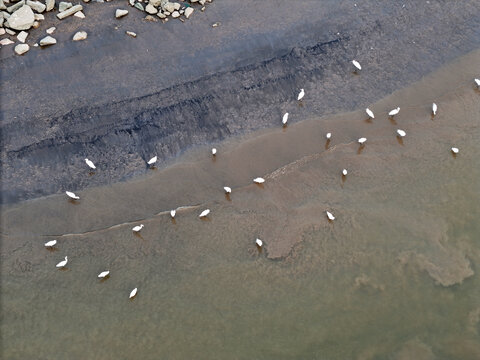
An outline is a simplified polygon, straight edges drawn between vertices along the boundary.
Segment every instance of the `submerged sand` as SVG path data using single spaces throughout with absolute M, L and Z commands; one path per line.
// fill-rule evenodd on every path
M 480 93 L 473 85 L 480 61 L 480 51 L 475 51 L 369 106 L 375 113 L 375 120 L 368 120 L 363 108 L 333 116 L 307 119 L 284 128 L 265 130 L 216 144 L 218 155 L 212 159 L 209 147 L 200 147 L 183 155 L 170 167 L 152 170 L 138 180 L 79 191 L 81 200 L 73 203 L 60 194 L 4 207 L 2 211 L 3 239 L 1 259 L 4 318 L 2 331 L 7 358 L 55 358 L 60 354 L 76 357 L 86 351 L 101 359 L 141 357 L 145 359 L 166 358 L 305 358 L 338 359 L 408 358 L 414 354 L 419 358 L 472 358 L 479 353 L 477 304 L 480 288 L 475 269 L 479 261 L 480 169 Z M 292 119 L 311 103 L 306 100 L 287 109 Z M 54 265 L 67 254 L 70 260 L 67 271 L 57 271 Z M 45 251 L 43 243 L 56 237 L 58 244 L 56 251 Z M 111 279 L 98 283 L 96 274 L 106 269 L 111 270 Z M 140 291 L 134 302 L 128 301 L 127 294 L 135 286 Z M 389 120 L 387 112 L 400 105 L 401 113 Z M 130 228 L 141 223 L 146 227 L 135 237 Z M 212 210 L 207 219 L 199 220 L 198 214 L 205 208 Z M 264 186 L 253 184 L 252 179 L 260 175 L 266 179 Z M 253 242 L 258 237 L 264 241 L 264 249 L 259 251 Z M 402 141 L 395 135 L 398 127 L 408 134 Z M 431 116 L 432 101 L 440 106 L 436 117 Z M 326 209 L 336 216 L 334 223 L 326 220 Z M 369 140 L 361 149 L 356 140 L 364 136 Z M 178 209 L 175 221 L 170 220 L 169 209 Z M 223 185 L 234 189 L 229 197 L 223 193 Z M 449 151 L 453 145 L 461 150 L 456 157 Z M 343 179 L 340 173 L 344 167 L 350 172 Z M 324 139 L 327 132 L 332 132 L 331 142 Z

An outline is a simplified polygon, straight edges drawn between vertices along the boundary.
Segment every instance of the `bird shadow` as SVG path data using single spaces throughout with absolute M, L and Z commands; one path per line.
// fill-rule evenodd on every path
M 171 221 L 173 225 L 176 225 L 176 219 L 175 218 L 171 218 Z
M 129 299 L 130 302 L 136 301 L 135 300 L 137 296 L 136 294 L 135 296 L 134 296 L 130 298 Z
M 262 247 L 257 244 L 255 244 L 255 245 L 257 249 L 258 253 L 262 253 L 263 251 L 263 247 Z
M 365 147 L 365 145 L 361 144 L 363 145 L 360 145 L 357 151 L 357 155 L 360 155 L 364 149 Z
M 347 177 L 346 176 L 342 174 L 341 177 L 342 175 L 342 184 L 344 184 L 346 180 Z
M 404 146 L 403 138 L 400 136 L 396 136 L 397 140 L 400 145 Z
M 394 125 L 397 125 L 397 123 L 394 117 L 393 116 L 389 116 L 390 123 Z
M 200 220 L 206 222 L 211 222 L 211 219 L 207 216 L 203 217 L 201 217 Z
M 264 184 L 261 184 L 255 183 L 256 186 L 260 188 L 264 189 Z
M 458 158 L 457 157 L 457 153 L 456 155 L 455 153 L 451 151 L 451 154 L 454 159 Z
M 89 177 L 90 175 L 90 177 L 96 174 L 95 173 L 94 171 L 90 171 L 88 174 Z
M 373 122 L 371 118 L 369 117 L 365 119 L 364 122 L 369 123 L 367 124 L 372 124 Z
M 287 124 L 283 124 L 282 127 L 282 132 L 286 132 L 288 127 L 288 125 Z
M 232 201 L 230 195 L 231 194 L 226 193 L 225 195 L 225 199 L 230 202 Z
M 135 234 L 133 235 L 143 240 L 145 240 L 141 234 L 137 232 L 132 233 Z
M 65 267 L 58 268 L 59 271 L 69 271 L 69 268 L 65 266 Z
M 212 155 L 212 162 L 214 162 L 215 163 L 217 159 L 216 155 Z
M 435 116 L 432 112 L 431 114 L 431 120 L 433 121 L 435 118 Z
M 360 72 L 355 70 L 351 72 L 352 74 L 357 76 L 360 75 Z
M 77 200 L 69 198 L 68 201 L 70 203 L 75 205 L 79 205 L 80 204 Z
M 54 247 L 50 247 L 46 248 L 46 250 L 53 253 L 54 252 L 58 251 L 58 249 Z
M 328 150 L 329 146 L 330 146 L 331 140 L 329 139 L 328 138 L 325 144 L 325 150 Z
M 100 279 L 100 283 L 104 283 L 106 281 L 110 278 L 110 275 L 109 275 L 105 276 L 105 277 Z
M 157 170 L 157 167 L 155 166 L 147 166 L 148 168 L 148 170 L 155 171 Z
M 298 106 L 300 107 L 304 107 L 304 102 L 301 100 L 298 101 Z

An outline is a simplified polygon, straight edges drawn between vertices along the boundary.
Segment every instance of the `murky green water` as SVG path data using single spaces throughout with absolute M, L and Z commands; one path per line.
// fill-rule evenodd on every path
M 399 359 L 480 359 L 480 285 L 476 269 L 480 261 L 480 126 L 480 93 L 471 86 L 472 73 L 480 58 L 478 51 L 411 87 L 372 105 L 376 119 L 367 123 L 363 110 L 327 119 L 312 119 L 284 129 L 271 130 L 226 144 L 218 144 L 219 154 L 214 162 L 208 155 L 209 149 L 195 150 L 169 169 L 152 171 L 150 175 L 137 181 L 83 191 L 77 205 L 58 195 L 3 208 L 2 291 L 2 346 L 5 359 Z M 388 120 L 385 113 L 398 104 L 403 108 L 396 120 Z M 43 243 L 53 238 L 59 239 L 56 251 L 45 251 Z M 428 111 L 432 101 L 439 103 L 439 115 L 432 119 Z M 175 223 L 165 212 L 179 206 L 192 206 L 178 211 Z M 68 269 L 60 272 L 54 265 L 68 255 Z M 112 271 L 109 279 L 100 282 L 95 275 L 106 269 Z M 132 234 L 130 228 L 140 223 L 146 224 L 139 237 Z M 265 241 L 265 249 L 259 253 L 253 242 L 257 236 Z M 394 135 L 397 128 L 405 129 L 407 136 L 401 143 Z M 250 183 L 258 175 L 267 179 L 263 188 Z M 366 148 L 359 149 L 355 140 L 361 136 L 368 137 Z M 200 220 L 197 215 L 205 208 L 212 209 L 208 220 Z M 226 185 L 233 187 L 231 198 L 225 198 L 221 188 Z M 333 211 L 336 221 L 327 222 L 325 210 Z M 138 297 L 129 301 L 128 293 L 138 286 Z M 333 132 L 332 142 L 325 144 L 324 133 Z M 453 158 L 449 148 L 459 146 L 460 154 Z M 345 180 L 340 175 L 344 167 L 350 171 Z

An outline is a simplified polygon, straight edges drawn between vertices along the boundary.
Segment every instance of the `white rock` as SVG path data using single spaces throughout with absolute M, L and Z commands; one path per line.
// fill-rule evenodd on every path
M 174 18 L 178 18 L 180 15 L 178 11 L 174 11 L 172 14 L 173 19 Z
M 4 28 L 0 28 L 0 35 L 4 35 L 6 32 Z
M 68 2 L 60 2 L 59 5 L 59 12 L 62 12 L 72 7 L 73 5 L 72 3 Z
M 0 0 L 0 10 L 6 10 L 6 7 L 3 1 L 4 0 Z
M 19 9 L 14 12 L 8 19 L 8 26 L 13 29 L 18 30 L 27 30 L 31 28 L 35 20 L 34 18 L 34 14 L 32 10 L 29 6 L 25 5 Z
M 128 14 L 128 10 L 122 9 L 117 9 L 115 13 L 115 16 L 117 19 L 127 15 Z
M 47 12 L 53 10 L 53 9 L 55 5 L 55 0 L 45 0 L 46 6 L 46 10 Z
M 126 31 L 126 34 L 130 36 L 135 38 L 137 35 L 135 32 L 130 31 Z
M 173 3 L 174 9 L 178 11 L 181 7 L 181 5 L 179 3 L 175 2 Z
M 16 46 L 15 49 L 14 49 L 17 55 L 22 55 L 28 51 L 29 49 L 29 45 L 27 44 L 20 44 Z
M 53 34 L 56 29 L 56 27 L 51 27 L 47 29 L 46 32 L 46 33 L 51 34 Z
M 11 40 L 7 38 L 3 38 L 5 39 L 0 40 L 0 45 L 4 46 L 12 44 L 13 44 L 15 43 Z
M 28 33 L 24 31 L 22 31 L 17 35 L 17 39 L 22 43 L 25 43 L 25 41 L 28 35 Z
M 161 0 L 150 0 L 149 3 L 150 4 L 156 7 L 160 6 L 161 2 Z
M 186 8 L 184 13 L 186 18 L 188 19 L 190 16 L 194 11 L 195 10 L 191 7 L 187 7 L 189 8 Z
M 38 21 L 34 21 L 33 26 L 32 24 L 32 28 L 36 29 L 37 28 L 41 25 L 40 24 Z
M 175 5 L 172 3 L 168 2 L 162 6 L 163 10 L 164 10 L 171 13 L 174 11 L 175 11 Z
M 25 5 L 25 0 L 22 0 L 12 5 L 7 8 L 7 10 L 9 13 L 13 13 L 14 12 L 20 8 L 24 5 Z
M 73 16 L 77 17 L 82 19 L 85 18 L 85 14 L 81 11 L 77 11 Z
M 27 0 L 26 3 L 29 6 L 35 11 L 39 13 L 41 13 L 45 11 L 46 7 L 46 5 L 38 1 L 35 1 Z
M 152 14 L 156 14 L 158 11 L 153 5 L 149 4 L 147 6 L 146 4 L 145 10 L 147 13 Z
M 168 16 L 172 14 L 171 13 L 165 10 L 164 9 L 164 14 Z
M 56 44 L 57 40 L 50 36 L 46 36 L 46 37 L 40 40 L 40 46 L 47 46 L 51 45 Z
M 7 28 L 8 29 L 5 29 L 7 34 L 12 35 L 12 36 L 16 35 L 16 32 L 12 30 Z
M 57 14 L 57 18 L 61 20 L 79 11 L 83 10 L 83 6 L 81 5 L 76 5 L 74 6 L 69 8 L 64 11 Z
M 33 43 L 35 44 L 32 46 L 37 47 L 40 45 L 38 43 Z
M 166 17 L 165 13 L 164 15 L 160 10 L 157 14 L 158 17 L 162 19 L 165 19 Z
M 45 18 L 43 14 L 38 14 L 34 13 L 34 19 L 37 21 L 46 19 Z
M 73 37 L 73 41 L 78 41 L 85 40 L 87 37 L 87 33 L 84 31 L 80 31 L 76 33 L 75 34 Z

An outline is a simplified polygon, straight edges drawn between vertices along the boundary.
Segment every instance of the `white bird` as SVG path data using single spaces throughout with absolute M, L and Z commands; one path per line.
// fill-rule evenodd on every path
M 397 133 L 399 137 L 404 137 L 406 136 L 406 132 L 403 130 L 399 129 L 398 128 Z
M 217 149 L 216 148 L 212 148 L 212 150 L 211 151 L 213 156 L 215 156 L 217 152 Z
M 366 108 L 366 112 L 369 117 L 373 119 L 375 118 L 373 117 L 375 117 L 373 112 L 368 108 Z
M 96 167 L 92 161 L 87 158 L 85 158 L 85 161 L 88 166 L 92 169 L 96 169 Z
M 66 265 L 68 261 L 68 257 L 66 255 L 64 259 L 64 260 L 60 262 L 55 266 L 58 268 L 62 268 L 66 266 L 64 265 Z
M 258 247 L 262 247 L 263 246 L 263 242 L 262 240 L 257 238 L 255 242 Z
M 432 112 L 435 117 L 437 111 L 437 107 L 436 103 L 433 103 L 432 106 Z
M 133 232 L 137 232 L 141 231 L 144 226 L 142 223 L 141 225 L 133 227 L 132 230 Z
M 348 172 L 347 169 L 343 169 L 342 171 L 342 175 L 345 176 L 349 173 Z
M 454 154 L 458 154 L 459 153 L 459 149 L 455 147 L 452 147 L 451 150 Z
M 358 143 L 359 143 L 363 145 L 367 140 L 367 138 L 363 137 L 358 139 Z
M 175 218 L 176 214 L 176 210 L 171 210 L 170 213 L 172 219 Z
M 352 60 L 352 64 L 354 65 L 357 70 L 361 70 L 362 69 L 360 63 L 358 61 L 354 60 Z
M 282 120 L 282 124 L 285 125 L 287 124 L 288 120 L 289 113 L 288 112 L 284 114 Z
M 298 95 L 297 100 L 299 101 L 303 98 L 305 94 L 304 89 L 301 89 L 300 93 Z
M 480 88 L 480 79 L 475 78 L 474 80 L 478 88 Z
M 148 165 L 152 165 L 156 163 L 157 161 L 157 156 L 155 156 L 151 158 L 147 163 Z
M 232 191 L 233 190 L 229 187 L 225 186 L 224 189 L 224 190 L 226 194 L 230 194 Z
M 330 132 L 326 134 L 326 138 L 327 140 L 331 139 L 332 134 Z
M 105 271 L 101 272 L 98 276 L 98 278 L 104 278 L 108 276 L 110 272 L 111 271 Z
M 66 191 L 66 195 L 70 198 L 75 200 L 79 200 L 81 198 L 74 193 L 69 191 Z
M 333 214 L 331 212 L 327 211 L 326 212 L 327 216 L 330 221 L 336 220 L 335 219 L 335 218 Z
M 131 299 L 136 296 L 137 292 L 137 288 L 134 288 L 130 293 L 129 298 Z
M 258 177 L 253 180 L 255 182 L 253 183 L 261 184 L 265 182 L 265 179 L 261 178 L 262 177 Z
M 203 211 L 202 211 L 200 215 L 198 216 L 201 218 L 205 217 L 211 212 L 209 211 L 211 210 L 207 209 Z
M 387 114 L 390 116 L 394 116 L 398 114 L 400 110 L 400 107 L 396 107 L 398 108 L 392 110 Z
M 53 247 L 57 244 L 57 240 L 52 240 L 47 242 L 43 245 L 47 248 L 51 248 Z

